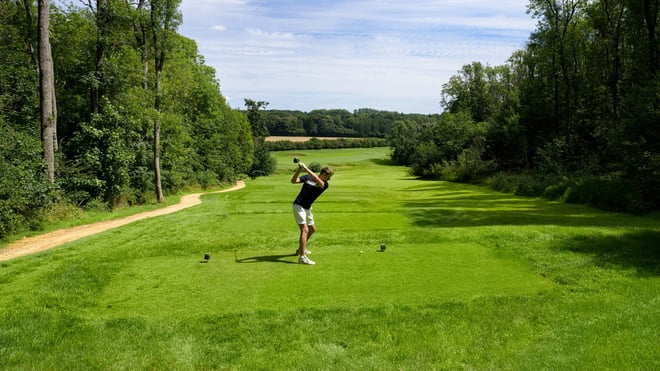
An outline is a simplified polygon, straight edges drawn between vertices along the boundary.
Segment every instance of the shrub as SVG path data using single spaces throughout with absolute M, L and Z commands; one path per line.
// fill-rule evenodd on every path
M 196 173 L 198 182 L 204 189 L 216 186 L 218 186 L 220 183 L 218 175 L 214 172 L 209 170 L 201 171 Z
M 495 190 L 502 192 L 531 197 L 536 197 L 541 196 L 552 186 L 556 184 L 552 177 L 545 176 L 539 173 L 531 172 L 508 173 L 500 172 L 492 176 L 485 181 L 486 185 Z
M 81 208 L 67 200 L 61 199 L 54 203 L 43 209 L 43 219 L 47 222 L 52 222 L 62 220 L 68 220 L 78 218 L 82 216 L 83 212 Z
M 274 173 L 277 165 L 275 158 L 272 157 L 266 146 L 262 146 L 254 152 L 254 158 L 251 169 L 249 170 L 248 174 L 251 178 L 255 178 L 261 176 L 266 176 Z
M 98 198 L 96 198 L 89 201 L 85 204 L 83 210 L 88 211 L 107 212 L 111 210 L 111 208 L 109 204 Z
M 466 149 L 458 156 L 458 160 L 454 163 L 455 171 L 457 177 L 456 181 L 471 183 L 477 182 L 495 171 L 495 162 L 483 160 L 480 157 L 479 151 L 474 149 Z
M 566 191 L 568 187 L 566 184 L 554 184 L 546 187 L 542 195 L 542 197 L 543 197 L 550 200 L 558 200 L 562 198 Z
M 313 162 L 308 165 L 308 168 L 314 172 L 319 173 L 322 167 L 320 163 L 316 162 Z
M 600 209 L 621 212 L 627 212 L 638 213 L 646 211 L 644 205 L 641 195 L 635 192 L 635 186 L 632 182 L 621 180 L 616 178 L 596 177 L 587 177 L 578 180 L 567 190 L 563 198 L 566 202 L 575 203 L 586 204 Z
M 58 184 L 65 193 L 68 200 L 82 208 L 85 204 L 93 199 L 100 198 L 105 188 L 105 182 L 97 178 L 92 174 L 85 171 L 83 166 L 79 166 L 80 162 L 72 162 L 60 170 L 60 175 L 57 180 Z
M 578 176 L 568 177 L 550 176 L 539 173 L 530 172 L 522 173 L 505 173 L 501 172 L 492 176 L 485 182 L 487 186 L 497 191 L 532 197 L 540 196 L 552 200 L 559 200 L 563 202 L 589 205 L 600 209 L 620 212 L 641 213 L 653 210 L 653 204 L 648 202 L 638 190 L 637 184 L 633 181 L 616 176 Z
M 5 128 L 4 123 L 0 121 L 0 238 L 26 230 L 38 228 L 41 224 L 43 215 L 42 210 L 48 206 L 54 199 L 51 186 L 45 178 L 45 165 L 41 158 L 41 146 L 39 141 L 18 132 L 14 132 Z

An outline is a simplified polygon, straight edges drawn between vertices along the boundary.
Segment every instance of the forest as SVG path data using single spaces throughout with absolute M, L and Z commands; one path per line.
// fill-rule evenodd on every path
M 399 122 L 389 136 L 395 162 L 411 167 L 413 173 L 419 176 L 464 182 L 485 183 L 498 190 L 571 202 L 583 203 L 609 210 L 643 213 L 658 209 L 660 188 L 660 62 L 659 0 L 610 0 L 590 1 L 568 0 L 530 0 L 527 11 L 538 23 L 525 48 L 514 53 L 503 66 L 491 66 L 476 62 L 468 63 L 442 87 L 441 103 L 445 110 L 441 120 L 423 125 Z
M 195 185 L 207 187 L 233 181 L 238 177 L 249 172 L 253 163 L 254 143 L 250 124 L 245 113 L 230 108 L 221 93 L 215 70 L 205 64 L 194 40 L 183 37 L 175 31 L 181 22 L 180 0 L 141 0 L 133 2 L 114 0 L 89 0 L 72 3 L 63 9 L 45 0 L 39 2 L 2 0 L 0 4 L 0 176 L 0 237 L 23 230 L 37 227 L 52 207 L 64 205 L 86 208 L 105 208 L 162 200 L 163 196 Z
M 423 177 L 487 184 L 504 191 L 584 203 L 619 211 L 646 212 L 658 209 L 660 185 L 660 91 L 659 0 L 529 0 L 528 13 L 538 22 L 524 49 L 515 52 L 504 66 L 489 66 L 477 61 L 467 64 L 437 91 L 443 115 L 404 114 L 363 108 L 352 112 L 340 109 L 318 109 L 310 112 L 267 110 L 268 102 L 245 99 L 245 110 L 232 109 L 224 99 L 215 69 L 206 65 L 195 41 L 176 33 L 182 21 L 178 0 L 83 0 L 64 6 L 63 2 L 0 0 L 0 237 L 39 227 L 45 216 L 61 207 L 103 209 L 163 200 L 163 196 L 193 187 L 213 187 L 246 176 L 266 175 L 274 167 L 263 139 L 269 135 L 332 136 L 363 138 L 365 147 L 387 143 L 392 149 L 392 161 L 410 167 L 413 174 Z

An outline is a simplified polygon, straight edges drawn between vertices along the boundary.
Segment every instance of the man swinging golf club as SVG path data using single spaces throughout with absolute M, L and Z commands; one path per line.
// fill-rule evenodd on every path
M 302 188 L 293 203 L 293 210 L 295 219 L 300 229 L 299 246 L 297 253 L 299 257 L 298 262 L 302 264 L 314 265 L 315 263 L 307 257 L 308 251 L 306 247 L 309 239 L 316 231 L 312 210 L 312 204 L 329 186 L 328 181 L 331 177 L 333 173 L 331 169 L 327 167 L 322 168 L 318 176 L 303 163 L 294 158 L 294 162 L 299 164 L 290 182 L 294 184 L 302 183 Z M 308 173 L 302 176 L 299 176 L 302 170 Z

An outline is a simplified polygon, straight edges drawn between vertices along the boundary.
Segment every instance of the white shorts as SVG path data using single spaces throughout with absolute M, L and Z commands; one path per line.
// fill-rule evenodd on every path
M 314 225 L 314 218 L 311 209 L 305 209 L 300 205 L 293 203 L 293 211 L 296 222 L 299 225 L 303 224 L 310 225 Z

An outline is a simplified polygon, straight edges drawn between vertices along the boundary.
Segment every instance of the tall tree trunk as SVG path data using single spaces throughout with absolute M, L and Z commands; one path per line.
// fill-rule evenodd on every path
M 149 87 L 149 49 L 147 23 L 145 19 L 143 19 L 143 13 L 146 5 L 145 0 L 139 0 L 136 5 L 136 17 L 133 22 L 133 29 L 135 38 L 140 51 L 141 61 L 143 68 L 143 76 L 142 85 L 145 92 Z
M 163 194 L 161 182 L 160 153 L 161 102 L 162 94 L 161 80 L 167 54 L 170 47 L 168 40 L 168 33 L 176 30 L 176 26 L 180 23 L 180 14 L 177 9 L 181 0 L 152 0 L 149 2 L 150 8 L 150 15 L 149 23 L 152 39 L 152 46 L 154 53 L 155 91 L 154 108 L 156 112 L 156 118 L 154 124 L 154 177 L 156 192 L 156 196 L 159 202 L 163 202 Z M 142 0 L 139 4 L 143 4 Z
M 38 7 L 39 70 L 40 78 L 41 132 L 44 156 L 47 166 L 47 175 L 49 182 L 54 183 L 55 177 L 55 152 L 57 148 L 57 140 L 56 136 L 57 118 L 54 79 L 54 69 L 49 36 L 49 18 L 50 0 L 38 0 Z
M 649 53 L 649 72 L 653 78 L 656 76 L 660 67 L 660 51 L 658 45 L 657 33 L 656 29 L 658 20 L 658 14 L 660 11 L 660 0 L 643 0 L 643 7 L 645 22 L 647 29 Z
M 101 99 L 105 93 L 105 74 L 103 70 L 105 59 L 106 46 L 108 42 L 108 26 L 109 12 L 107 2 L 107 0 L 97 0 L 95 13 L 96 17 L 97 33 L 95 64 L 95 81 L 91 88 L 91 109 L 93 113 L 100 113 L 100 103 Z
M 159 203 L 164 201 L 162 187 L 160 161 L 160 137 L 161 115 L 161 81 L 165 60 L 165 52 L 164 48 L 166 36 L 166 31 L 160 34 L 154 30 L 152 35 L 153 39 L 155 74 L 155 91 L 154 108 L 156 112 L 156 118 L 154 124 L 154 146 L 153 150 L 154 156 L 154 176 L 156 196 Z M 151 11 L 151 19 L 152 25 L 158 24 L 156 21 L 156 13 L 154 10 L 154 4 L 152 4 Z
M 34 35 L 35 36 L 33 15 L 32 10 L 32 4 L 31 0 L 24 0 L 23 2 L 24 8 L 26 12 L 26 20 L 28 31 L 27 43 L 30 53 L 31 58 L 36 68 L 36 72 L 39 73 L 39 58 L 34 46 L 33 39 Z
M 154 178 L 156 195 L 158 203 L 162 203 L 164 199 L 162 188 L 160 158 L 160 137 L 161 115 L 161 75 L 161 71 L 156 71 L 156 85 L 155 87 L 156 91 L 154 105 L 156 113 L 156 118 L 154 124 L 154 137 L 153 152 L 154 156 L 153 160 L 154 166 Z

